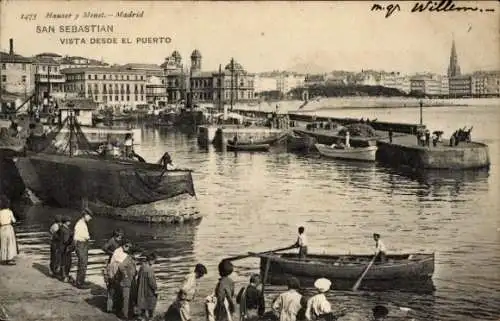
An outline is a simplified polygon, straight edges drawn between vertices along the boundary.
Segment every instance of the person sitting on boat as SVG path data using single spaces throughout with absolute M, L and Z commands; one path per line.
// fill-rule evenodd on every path
M 253 136 L 250 136 L 249 140 L 250 144 L 253 144 L 254 142 Z
M 278 319 L 280 321 L 297 321 L 297 315 L 301 308 L 301 303 L 302 295 L 298 291 L 300 287 L 299 279 L 292 277 L 287 280 L 288 291 L 280 294 L 274 301 L 272 305 L 272 309 L 274 314 Z
M 240 307 L 240 321 L 255 321 L 259 320 L 259 317 L 263 315 L 265 311 L 265 305 L 264 298 L 261 292 L 258 287 L 260 282 L 260 278 L 258 274 L 255 274 L 251 276 L 249 285 L 241 289 L 237 296 L 236 300 Z
M 125 157 L 128 158 L 132 158 L 134 153 L 133 150 L 133 141 L 132 134 L 128 133 L 125 136 L 124 146 L 125 150 Z
M 298 229 L 298 235 L 296 243 L 295 242 L 294 247 L 298 247 L 299 249 L 299 259 L 304 261 L 307 255 L 307 238 L 305 232 L 305 228 L 301 225 Z
M 345 148 L 350 148 L 350 135 L 349 131 L 346 131 L 345 136 Z
M 314 286 L 317 289 L 318 293 L 310 298 L 307 303 L 305 314 L 306 320 L 333 320 L 331 305 L 325 297 L 325 293 L 330 289 L 331 285 L 331 281 L 325 278 L 320 278 L 315 281 Z
M 237 135 L 234 135 L 232 142 L 233 145 L 237 145 L 238 141 L 238 139 Z
M 380 239 L 380 234 L 374 232 L 373 237 L 376 243 L 376 251 L 375 253 L 376 257 L 375 262 L 377 262 L 384 263 L 386 260 L 386 249 L 385 245 Z
M 176 168 L 169 153 L 167 152 L 165 152 L 163 156 L 161 158 L 159 162 L 159 164 L 163 166 L 165 170 L 175 170 Z

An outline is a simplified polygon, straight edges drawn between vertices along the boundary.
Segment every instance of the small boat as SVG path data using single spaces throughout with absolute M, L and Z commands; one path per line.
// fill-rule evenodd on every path
M 256 143 L 241 143 L 233 144 L 233 142 L 232 141 L 228 141 L 226 145 L 227 152 L 228 151 L 259 151 L 266 152 L 270 149 L 270 145 L 268 144 Z
M 349 160 L 368 161 L 375 162 L 376 156 L 377 146 L 359 147 L 342 147 L 344 148 L 336 147 L 332 147 L 327 145 L 321 144 L 314 144 L 319 153 L 323 156 L 333 158 Z
M 263 276 L 266 269 L 267 261 L 270 260 L 268 272 L 268 279 L 271 284 L 278 284 L 284 275 L 305 278 L 315 278 L 324 277 L 334 281 L 347 281 L 353 286 L 373 257 L 372 255 L 318 255 L 312 254 L 307 256 L 306 260 L 299 260 L 298 255 L 293 253 L 286 253 L 284 254 L 255 254 L 255 256 L 260 257 L 260 269 Z M 419 280 L 432 279 L 434 269 L 435 253 L 415 253 L 413 254 L 402 254 L 386 255 L 386 263 L 377 263 L 371 266 L 363 279 L 367 281 L 388 281 L 392 282 L 396 280 Z

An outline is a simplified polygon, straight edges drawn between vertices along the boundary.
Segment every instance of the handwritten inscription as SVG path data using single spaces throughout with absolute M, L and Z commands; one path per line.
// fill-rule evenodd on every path
M 442 0 L 440 1 L 421 1 L 415 2 L 410 6 L 409 13 L 421 13 L 425 12 L 436 13 L 461 12 L 463 13 L 468 12 L 487 13 L 496 11 L 492 8 L 486 8 L 478 6 L 464 6 L 456 4 L 454 0 Z M 401 7 L 399 3 L 386 5 L 373 4 L 370 11 L 379 12 L 385 12 L 385 18 L 388 18 L 396 12 L 402 11 L 402 6 L 407 4 L 401 1 Z

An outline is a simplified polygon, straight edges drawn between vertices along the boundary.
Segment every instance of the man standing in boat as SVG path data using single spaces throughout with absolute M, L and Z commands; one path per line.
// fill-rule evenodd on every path
M 373 237 L 376 243 L 376 251 L 375 253 L 376 257 L 375 262 L 377 262 L 384 263 L 386 260 L 386 249 L 385 245 L 380 239 L 380 234 L 374 232 Z
M 301 260 L 305 260 L 307 253 L 308 248 L 307 247 L 307 238 L 305 232 L 305 228 L 301 225 L 298 229 L 298 237 L 296 242 L 293 247 L 298 247 L 299 249 L 299 259 Z

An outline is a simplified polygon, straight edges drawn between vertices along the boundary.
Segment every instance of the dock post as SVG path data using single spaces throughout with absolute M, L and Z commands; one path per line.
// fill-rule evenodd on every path
M 268 257 L 266 263 L 266 265 L 264 273 L 262 280 L 262 284 L 261 295 L 264 296 L 264 292 L 265 284 L 266 283 L 269 269 L 270 268 L 271 258 Z

